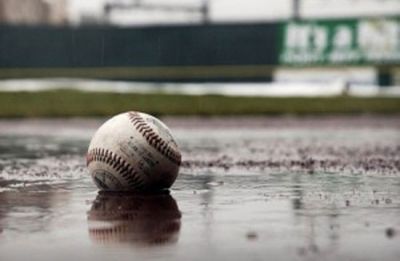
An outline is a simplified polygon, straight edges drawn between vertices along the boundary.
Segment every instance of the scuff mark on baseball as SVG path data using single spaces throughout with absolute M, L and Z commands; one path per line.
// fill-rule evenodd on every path
M 159 190 L 171 187 L 177 177 L 181 161 L 181 154 L 177 145 L 168 127 L 158 119 L 150 115 L 139 112 L 133 111 L 119 114 L 106 121 L 95 133 L 90 143 L 86 159 L 88 168 L 94 182 L 100 190 L 115 191 L 130 191 Z

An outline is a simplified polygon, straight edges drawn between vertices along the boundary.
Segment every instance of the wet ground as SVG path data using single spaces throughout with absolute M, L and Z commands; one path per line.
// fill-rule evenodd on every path
M 102 119 L 34 120 L 1 120 L 0 126 L 0 260 L 278 260 L 400 260 L 400 117 L 364 116 L 363 117 L 295 118 L 286 117 L 270 118 L 163 118 L 174 132 L 182 151 L 184 160 L 179 177 L 169 193 L 154 195 L 112 194 L 98 193 L 86 170 L 84 157 L 91 135 L 101 123 Z

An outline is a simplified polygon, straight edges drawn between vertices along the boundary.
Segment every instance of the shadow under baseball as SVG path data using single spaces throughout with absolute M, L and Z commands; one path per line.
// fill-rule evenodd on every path
M 176 243 L 178 241 L 181 224 L 181 213 L 175 200 L 168 192 L 157 194 L 135 194 L 127 192 L 99 192 L 88 213 L 88 222 L 89 236 L 93 242 L 103 244 L 120 244 L 127 243 L 139 246 L 153 246 Z

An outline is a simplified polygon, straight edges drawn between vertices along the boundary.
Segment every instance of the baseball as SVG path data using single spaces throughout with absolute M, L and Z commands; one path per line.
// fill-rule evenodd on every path
M 176 178 L 178 173 L 181 161 L 181 154 L 176 143 L 167 126 L 155 117 L 144 113 L 131 111 L 117 115 L 108 120 L 97 130 L 92 139 L 89 146 L 87 156 L 87 165 L 92 178 L 97 187 L 101 190 L 114 191 L 128 191 L 159 190 L 168 188 L 172 185 Z

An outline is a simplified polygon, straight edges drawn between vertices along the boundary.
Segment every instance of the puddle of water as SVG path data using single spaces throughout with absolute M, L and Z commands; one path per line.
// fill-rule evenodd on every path
M 109 260 L 116 257 L 120 260 L 144 259 L 149 260 L 266 260 L 400 260 L 400 186 L 399 157 L 400 141 L 398 129 L 369 129 L 296 131 L 290 128 L 279 131 L 268 129 L 247 130 L 219 129 L 205 129 L 200 132 L 180 127 L 176 134 L 183 150 L 184 164 L 178 179 L 168 194 L 142 196 L 129 194 L 99 194 L 87 173 L 83 157 L 89 140 L 88 131 L 76 130 L 74 136 L 42 135 L 0 135 L 0 260 L 69 260 L 73 258 L 89 260 Z

